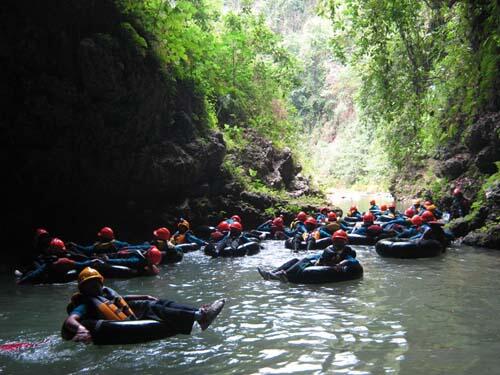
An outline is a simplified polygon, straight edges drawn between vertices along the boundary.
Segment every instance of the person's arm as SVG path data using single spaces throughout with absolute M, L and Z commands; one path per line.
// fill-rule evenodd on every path
M 67 319 L 65 320 L 64 325 L 67 330 L 75 334 L 72 340 L 78 342 L 91 343 L 92 339 L 91 335 L 88 329 L 80 323 L 81 318 L 83 314 L 84 314 L 86 310 L 85 305 L 80 305 L 75 309 L 71 312 Z
M 197 237 L 193 234 L 189 232 L 186 232 L 186 238 L 188 242 L 196 243 L 197 244 L 201 246 L 204 246 L 208 244 L 207 242 Z

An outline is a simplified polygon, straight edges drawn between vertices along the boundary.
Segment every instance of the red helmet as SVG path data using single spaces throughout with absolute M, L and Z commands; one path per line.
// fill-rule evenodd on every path
M 35 234 L 36 237 L 38 237 L 42 235 L 47 235 L 48 233 L 48 231 L 46 229 L 42 228 L 37 228 Z
M 421 217 L 417 215 L 416 215 L 411 218 L 411 220 L 412 224 L 416 226 L 421 226 L 423 223 L 422 217 Z
M 383 211 L 385 211 L 389 208 L 388 207 L 386 204 L 382 204 L 380 208 L 382 212 Z
M 421 217 L 424 222 L 427 222 L 436 220 L 436 219 L 431 211 L 425 211 L 421 216 Z
M 335 231 L 333 235 L 332 234 L 332 239 L 337 239 L 344 240 L 346 243 L 348 240 L 348 236 L 346 232 L 344 230 L 340 229 L 336 231 Z
M 374 215 L 371 213 L 367 213 L 363 215 L 363 222 L 366 223 L 373 223 L 375 219 Z
M 212 240 L 217 241 L 218 241 L 224 237 L 224 235 L 223 233 L 219 231 L 214 231 L 216 232 L 212 232 L 210 236 Z
M 242 227 L 241 223 L 240 223 L 236 221 L 232 223 L 231 223 L 229 227 L 230 227 L 230 230 L 238 231 L 241 232 L 242 231 Z
M 57 238 L 53 238 L 50 242 L 50 246 L 49 244 L 50 249 L 55 250 L 63 251 L 66 250 L 65 244 L 61 239 Z
M 162 259 L 162 254 L 160 250 L 154 246 L 147 251 L 145 255 L 148 260 L 153 264 L 156 265 L 160 264 L 160 263 Z
M 103 227 L 97 234 L 98 237 L 103 239 L 106 240 L 113 240 L 114 238 L 114 234 L 113 230 L 109 227 Z
M 153 233 L 157 238 L 162 240 L 167 241 L 170 239 L 171 235 L 170 230 L 164 227 L 160 227 L 162 228 L 155 229 Z
M 457 188 L 454 189 L 453 194 L 455 196 L 461 195 L 462 193 L 461 189 L 457 187 Z
M 371 199 L 369 203 L 371 204 L 369 205 L 375 205 L 376 203 L 376 201 L 372 199 L 372 201 Z
M 312 217 L 309 217 L 305 220 L 305 224 L 317 225 L 317 221 L 316 219 Z
M 225 221 L 221 221 L 217 226 L 218 231 L 222 232 L 226 232 L 230 230 L 230 228 L 229 223 Z
M 337 220 L 337 216 L 335 212 L 332 211 L 328 213 L 328 221 L 335 221 Z
M 300 221 L 304 222 L 307 218 L 307 214 L 304 212 L 302 211 L 298 213 L 296 218 Z
M 230 218 L 237 222 L 241 223 L 241 219 L 240 216 L 236 215 L 234 215 Z
M 277 218 L 273 219 L 272 224 L 273 225 L 277 227 L 282 227 L 284 226 L 284 222 L 282 217 L 275 217 Z
M 388 206 L 389 209 L 394 208 L 395 209 L 396 208 L 396 204 L 393 202 L 394 203 L 390 203 Z
M 320 210 L 321 213 L 325 212 L 323 211 L 328 211 L 329 210 L 328 207 L 322 207 Z
M 405 210 L 405 216 L 410 217 L 408 218 L 412 218 L 415 214 L 415 211 L 411 208 L 409 208 Z
M 350 207 L 350 211 L 353 212 L 357 211 L 358 210 L 357 206 L 354 205 Z

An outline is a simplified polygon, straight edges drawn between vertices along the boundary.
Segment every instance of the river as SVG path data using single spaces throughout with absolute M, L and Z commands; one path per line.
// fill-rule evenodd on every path
M 196 305 L 224 297 L 228 298 L 227 305 L 213 325 L 204 333 L 196 326 L 191 336 L 179 336 L 139 345 L 103 347 L 65 342 L 59 337 L 59 329 L 65 317 L 65 305 L 77 286 L 73 283 L 62 285 L 16 286 L 12 278 L 4 275 L 0 279 L 0 343 L 23 341 L 41 343 L 37 346 L 10 353 L 0 353 L 0 373 L 13 374 L 111 374 L 139 371 L 143 374 L 273 374 L 293 373 L 316 374 L 340 373 L 345 374 L 482 374 L 498 373 L 500 346 L 500 300 L 497 296 L 500 289 L 500 253 L 462 246 L 450 248 L 445 255 L 437 258 L 414 260 L 381 259 L 371 247 L 355 247 L 365 272 L 363 280 L 325 285 L 296 285 L 262 280 L 256 270 L 257 266 L 277 266 L 294 255 L 279 242 L 268 241 L 260 254 L 250 257 L 231 259 L 211 259 L 198 252 L 187 254 L 182 263 L 174 266 L 165 266 L 159 276 L 122 280 L 107 280 L 110 286 L 123 294 L 146 293 Z

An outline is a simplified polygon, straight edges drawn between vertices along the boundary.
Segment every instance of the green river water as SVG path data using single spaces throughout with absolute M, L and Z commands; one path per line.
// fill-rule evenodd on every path
M 354 246 L 365 271 L 363 279 L 357 281 L 320 285 L 296 285 L 262 280 L 256 270 L 256 266 L 275 267 L 296 256 L 279 241 L 266 241 L 260 254 L 250 257 L 231 259 L 211 259 L 200 252 L 188 253 L 180 264 L 163 267 L 159 276 L 124 280 L 107 280 L 107 284 L 122 294 L 150 294 L 197 306 L 225 296 L 229 301 L 219 317 L 207 331 L 203 332 L 196 325 L 191 336 L 179 336 L 139 345 L 102 347 L 65 342 L 58 336 L 61 325 L 66 316 L 65 308 L 69 298 L 76 289 L 76 284 L 29 286 L 16 286 L 13 276 L 0 275 L 0 344 L 22 341 L 40 343 L 35 347 L 0 354 L 0 374 L 115 374 L 120 373 L 161 374 L 492 374 L 500 373 L 500 252 L 454 245 L 442 257 L 416 260 L 385 259 L 378 256 L 372 246 Z M 347 196 L 337 203 L 344 209 L 357 202 L 362 210 L 367 208 L 367 196 L 358 202 Z

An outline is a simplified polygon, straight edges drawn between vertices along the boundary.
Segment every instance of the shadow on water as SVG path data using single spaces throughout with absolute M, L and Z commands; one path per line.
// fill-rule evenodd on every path
M 126 280 L 107 280 L 108 284 L 122 294 L 146 293 L 195 305 L 208 302 L 224 296 L 229 299 L 227 305 L 212 327 L 203 332 L 196 326 L 191 336 L 181 336 L 139 345 L 104 347 L 79 345 L 59 339 L 60 326 L 65 316 L 65 308 L 69 298 L 76 288 L 76 284 L 17 287 L 11 278 L 1 277 L 0 345 L 12 341 L 42 342 L 38 346 L 11 353 L 0 354 L 0 372 L 22 374 L 45 373 L 108 373 L 140 371 L 150 374 L 257 374 L 302 373 L 306 374 L 341 373 L 365 374 L 396 373 L 408 374 L 419 373 L 488 373 L 498 361 L 500 324 L 495 316 L 500 310 L 500 302 L 495 296 L 500 286 L 500 254 L 460 246 L 452 248 L 442 257 L 428 259 L 408 260 L 378 258 L 373 247 L 355 246 L 358 256 L 365 269 L 364 278 L 356 281 L 321 285 L 298 285 L 262 280 L 256 270 L 256 266 L 275 267 L 298 255 L 282 247 L 282 242 L 268 241 L 260 254 L 250 257 L 230 259 L 211 259 L 198 252 L 188 254 L 180 265 L 164 267 L 158 277 Z

